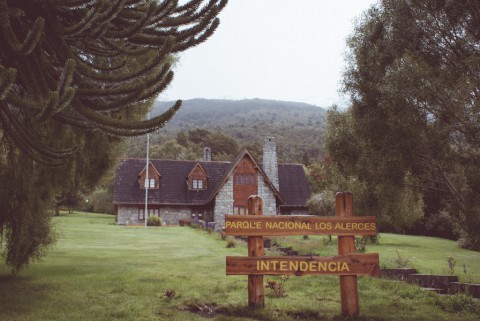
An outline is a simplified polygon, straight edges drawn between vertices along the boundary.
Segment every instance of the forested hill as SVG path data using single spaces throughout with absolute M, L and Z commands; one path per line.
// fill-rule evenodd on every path
M 182 107 L 168 126 L 167 129 L 176 131 L 180 129 L 188 128 L 188 126 L 195 128 L 231 128 L 231 125 L 269 125 L 274 127 L 283 126 L 310 127 L 323 125 L 325 110 L 316 106 L 303 103 L 259 99 L 239 100 L 192 99 L 183 101 Z M 151 115 L 158 115 L 175 102 L 156 101 Z
M 182 107 L 173 118 L 157 135 L 158 144 L 167 136 L 173 136 L 182 131 L 187 134 L 193 129 L 203 129 L 213 132 L 219 132 L 233 137 L 241 145 L 245 146 L 262 144 L 264 137 L 272 136 L 276 137 L 279 157 L 282 161 L 291 162 L 301 162 L 304 157 L 311 158 L 317 158 L 321 151 L 325 114 L 325 110 L 320 107 L 303 103 L 259 99 L 237 100 L 192 99 L 183 101 Z M 165 110 L 175 102 L 156 101 L 151 116 L 158 115 Z

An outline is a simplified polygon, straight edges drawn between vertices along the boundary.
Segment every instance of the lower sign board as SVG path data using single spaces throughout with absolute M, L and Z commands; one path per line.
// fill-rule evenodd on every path
M 379 265 L 379 257 L 377 253 L 371 253 L 367 254 L 349 254 L 329 257 L 309 256 L 286 257 L 284 256 L 275 257 L 271 256 L 255 257 L 226 257 L 226 275 L 294 275 L 298 276 L 310 274 L 319 275 L 370 275 L 372 276 L 380 274 Z
M 375 216 L 338 217 L 300 216 L 289 216 L 291 215 L 279 216 L 235 215 L 225 215 L 225 232 L 227 235 L 240 236 L 277 236 L 300 235 L 319 235 L 317 234 L 328 235 L 348 236 L 355 235 L 374 235 L 377 233 L 376 220 Z

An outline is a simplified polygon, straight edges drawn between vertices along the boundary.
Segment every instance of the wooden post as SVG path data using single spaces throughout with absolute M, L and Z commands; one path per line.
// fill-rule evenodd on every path
M 264 307 L 264 294 L 263 275 L 248 275 L 248 305 L 253 308 L 260 308 Z M 264 247 L 263 236 L 248 236 L 248 257 L 264 256 Z M 261 196 L 253 195 L 248 198 L 248 215 L 263 215 L 263 208 Z
M 359 303 L 357 281 L 357 275 L 340 276 L 341 309 L 343 315 L 347 315 L 350 317 L 357 317 L 359 314 Z M 336 194 L 336 216 L 343 217 L 353 217 L 353 200 L 352 193 L 348 192 L 341 192 Z M 338 255 L 353 253 L 355 252 L 355 240 L 354 236 L 338 236 Z

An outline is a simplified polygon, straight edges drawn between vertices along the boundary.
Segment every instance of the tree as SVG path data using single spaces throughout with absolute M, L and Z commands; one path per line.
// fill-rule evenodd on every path
M 345 90 L 352 97 L 352 106 L 343 114 L 334 110 L 329 116 L 328 150 L 332 159 L 342 173 L 367 184 L 371 200 L 379 206 L 377 211 L 392 218 L 391 224 L 396 221 L 394 205 L 412 206 L 417 210 L 421 203 L 418 199 L 419 194 L 426 203 L 426 216 L 448 212 L 454 219 L 458 234 L 463 237 L 465 246 L 480 249 L 480 202 L 476 196 L 480 191 L 480 177 L 478 173 L 480 133 L 480 77 L 480 32 L 480 5 L 478 1 L 468 0 L 460 2 L 451 0 L 402 1 L 382 0 L 380 4 L 371 8 L 357 25 L 354 33 L 348 43 L 350 48 L 349 65 L 344 77 Z M 338 130 L 333 126 L 336 121 L 340 126 Z
M 150 157 L 153 159 L 161 159 L 182 160 L 193 160 L 198 158 L 195 152 L 190 148 L 185 147 L 181 145 L 174 139 L 170 139 L 160 145 L 152 145 L 150 152 Z
M 179 100 L 163 114 L 146 121 L 142 121 L 154 98 L 167 87 L 173 77 L 171 67 L 172 55 L 192 47 L 206 40 L 218 26 L 217 14 L 226 4 L 226 0 L 192 0 L 180 6 L 175 0 L 155 1 L 125 0 L 73 0 L 69 1 L 45 0 L 0 0 L 0 150 L 0 234 L 5 251 L 6 262 L 17 271 L 33 259 L 39 257 L 54 240 L 46 208 L 50 207 L 57 192 L 82 187 L 92 187 L 115 160 L 122 137 L 140 135 L 155 131 L 167 122 L 182 104 Z

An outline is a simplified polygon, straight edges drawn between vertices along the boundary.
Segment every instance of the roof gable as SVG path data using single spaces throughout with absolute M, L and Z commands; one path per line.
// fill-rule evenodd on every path
M 157 169 L 153 164 L 152 161 L 149 161 L 148 168 L 148 174 L 149 178 L 160 178 L 161 176 L 161 175 Z M 146 165 L 138 175 L 138 177 L 146 177 L 146 171 L 147 167 Z
M 263 176 L 264 180 L 270 187 L 274 193 L 277 199 L 282 203 L 283 203 L 282 197 L 278 191 L 265 173 L 262 168 L 249 151 L 245 149 L 241 152 L 231 164 L 227 172 L 222 176 L 221 184 L 217 186 L 214 192 L 212 193 L 211 198 L 213 199 L 223 185 L 228 179 L 232 173 L 242 161 L 246 157 L 250 159 L 253 163 L 256 170 Z
M 191 177 L 200 178 L 200 177 L 204 178 L 208 178 L 208 176 L 206 172 L 199 162 L 198 162 L 192 169 L 188 175 L 187 177 L 189 178 Z

